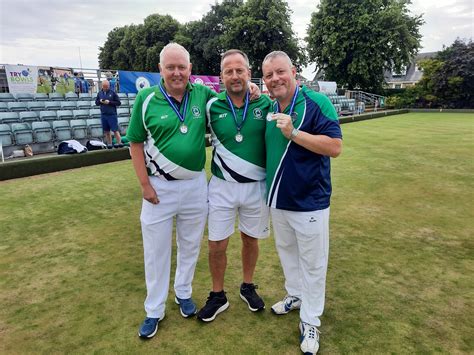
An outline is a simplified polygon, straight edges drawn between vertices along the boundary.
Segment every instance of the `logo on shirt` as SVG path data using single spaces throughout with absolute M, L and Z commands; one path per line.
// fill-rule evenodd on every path
M 221 115 L 220 113 L 218 117 L 221 118 L 226 118 L 227 114 L 228 113 L 222 113 Z
M 201 116 L 201 110 L 196 106 L 192 106 L 191 111 L 194 117 L 197 118 Z
M 316 220 L 312 215 L 309 220 L 309 223 L 312 223 L 317 222 L 317 218 Z
M 260 108 L 256 108 L 253 110 L 253 114 L 255 119 L 259 119 L 259 120 L 263 119 L 263 113 L 261 109 Z
M 159 118 L 164 119 L 168 118 L 168 115 L 163 115 Z

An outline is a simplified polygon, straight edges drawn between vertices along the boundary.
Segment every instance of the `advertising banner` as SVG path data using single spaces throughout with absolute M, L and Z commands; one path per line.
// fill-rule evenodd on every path
M 38 67 L 34 66 L 14 65 L 5 65 L 5 71 L 9 88 L 9 92 L 13 94 L 20 93 L 29 93 L 33 94 L 36 93 L 37 84 L 38 78 Z
M 119 75 L 119 85 L 121 93 L 136 93 L 142 89 L 150 87 L 159 84 L 161 77 L 159 73 L 143 72 L 122 71 L 118 71 Z
M 38 67 L 38 79 L 36 92 L 41 93 L 48 93 L 55 92 L 63 94 L 67 92 L 75 92 L 74 79 L 72 69 L 68 68 L 42 67 Z
M 219 77 L 220 76 L 215 76 L 195 75 L 191 75 L 190 79 L 191 83 L 196 84 L 200 84 L 208 86 L 216 92 L 220 92 Z

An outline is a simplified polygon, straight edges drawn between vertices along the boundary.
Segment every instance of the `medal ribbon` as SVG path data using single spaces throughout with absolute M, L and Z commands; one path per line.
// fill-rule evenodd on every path
M 296 102 L 297 96 L 299 92 L 299 88 L 297 85 L 291 102 L 290 109 L 288 115 L 291 116 L 293 112 Z M 274 113 L 279 113 L 281 112 L 279 104 L 277 100 L 274 105 Z
M 160 81 L 159 86 L 159 88 L 161 92 L 166 100 L 178 117 L 181 123 L 184 124 L 185 116 L 186 114 L 189 95 L 189 93 L 187 90 L 184 99 L 184 108 L 183 113 L 181 113 L 163 87 Z
M 240 131 L 246 119 L 246 116 L 249 104 L 249 91 L 246 92 L 244 110 L 242 120 L 239 126 L 239 123 L 238 125 L 237 116 L 234 107 L 234 106 L 229 96 L 226 93 L 226 98 L 228 102 L 228 104 L 232 112 L 233 117 L 237 128 L 237 130 L 240 134 Z

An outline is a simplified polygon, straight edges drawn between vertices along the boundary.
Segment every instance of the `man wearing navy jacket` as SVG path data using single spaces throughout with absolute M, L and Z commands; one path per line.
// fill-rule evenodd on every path
M 112 140 L 111 131 L 113 131 L 115 136 L 118 148 L 122 146 L 120 133 L 118 127 L 117 109 L 116 107 L 122 105 L 118 96 L 114 91 L 110 89 L 110 84 L 106 79 L 102 83 L 102 89 L 98 93 L 95 102 L 97 106 L 100 106 L 101 112 L 101 121 L 106 141 L 108 148 L 112 148 Z

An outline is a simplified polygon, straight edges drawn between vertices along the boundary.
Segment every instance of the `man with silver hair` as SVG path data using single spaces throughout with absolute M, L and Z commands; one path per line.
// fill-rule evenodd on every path
M 141 187 L 143 198 L 141 216 L 147 295 L 145 302 L 146 317 L 139 330 L 139 337 L 150 338 L 157 334 L 158 322 L 164 318 L 170 279 L 173 221 L 176 217 L 177 264 L 174 284 L 175 300 L 183 317 L 193 316 L 198 311 L 192 299 L 192 282 L 199 252 L 208 210 L 207 199 L 207 182 L 204 166 L 206 156 L 204 139 L 206 124 L 205 109 L 207 101 L 216 94 L 208 87 L 189 83 L 192 65 L 187 50 L 177 43 L 170 43 L 164 47 L 160 54 L 159 70 L 162 78 L 159 85 L 141 90 L 136 98 L 130 124 L 127 131 L 127 137 L 131 143 L 131 154 L 133 165 Z
M 329 246 L 329 210 L 331 190 L 330 157 L 336 158 L 342 151 L 342 136 L 336 111 L 327 96 L 313 91 L 304 86 L 298 87 L 296 80 L 296 70 L 287 54 L 279 50 L 266 55 L 262 65 L 263 79 L 267 88 L 275 99 L 273 114 L 266 127 L 267 203 L 270 207 L 276 246 L 285 277 L 285 287 L 287 294 L 283 299 L 272 306 L 272 310 L 275 314 L 282 315 L 296 309 L 300 309 L 300 348 L 306 354 L 316 354 L 319 348 L 319 335 L 320 317 L 323 313 L 325 297 L 325 288 Z

